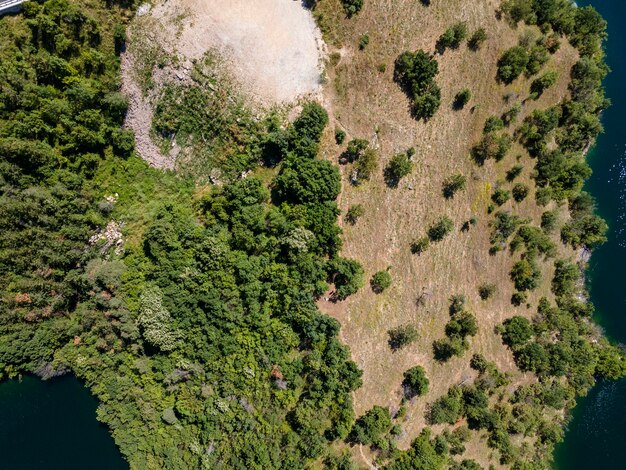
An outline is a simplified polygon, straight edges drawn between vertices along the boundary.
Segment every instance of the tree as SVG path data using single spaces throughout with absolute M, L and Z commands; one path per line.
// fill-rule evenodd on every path
M 446 216 L 442 216 L 439 220 L 428 229 L 428 237 L 431 242 L 437 242 L 442 240 L 452 231 L 454 227 L 454 223 L 450 218 Z
M 340 177 L 338 169 L 326 160 L 317 160 L 305 158 L 296 158 L 285 163 L 280 173 L 275 180 L 275 187 L 277 198 L 294 203 L 316 203 L 335 200 L 340 192 Z
M 506 175 L 506 179 L 509 183 L 510 182 L 514 181 L 518 176 L 520 176 L 523 170 L 523 166 L 518 164 L 517 164 L 507 171 Z
M 343 7 L 347 17 L 350 18 L 360 12 L 364 4 L 364 0 L 341 0 Z
M 364 181 L 368 181 L 378 165 L 378 156 L 376 151 L 372 149 L 366 149 L 360 158 L 356 161 L 351 177 L 351 182 L 356 185 L 360 184 Z
M 430 241 L 429 237 L 425 236 L 417 239 L 411 244 L 411 252 L 414 254 L 421 254 L 428 249 L 429 245 L 430 245 Z
M 574 293 L 581 276 L 580 270 L 577 265 L 563 260 L 557 260 L 555 263 L 555 272 L 552 281 L 552 291 L 557 297 L 561 297 L 574 294 Z
M 473 51 L 477 51 L 481 48 L 483 43 L 487 40 L 488 37 L 484 28 L 481 27 L 475 31 L 469 39 L 468 44 L 469 48 Z
M 391 276 L 387 269 L 383 271 L 379 271 L 374 274 L 370 282 L 372 290 L 376 293 L 381 293 L 385 290 L 391 286 L 392 280 Z
M 518 183 L 516 184 L 515 184 L 512 190 L 512 194 L 515 201 L 519 203 L 520 202 L 524 200 L 527 196 L 529 192 L 529 190 L 528 186 L 522 183 Z
M 420 396 L 426 394 L 428 390 L 429 382 L 424 369 L 420 366 L 415 366 L 404 372 L 404 379 L 402 383 L 404 389 L 404 393 L 407 398 L 410 399 L 416 396 Z
M 346 221 L 352 225 L 355 225 L 358 220 L 364 213 L 364 207 L 360 204 L 350 205 L 345 217 Z
M 389 432 L 392 426 L 391 416 L 388 409 L 375 405 L 362 416 L 358 418 L 349 437 L 350 442 L 368 445 L 375 445 L 380 442 L 383 437 Z
M 492 297 L 495 293 L 497 289 L 496 285 L 492 283 L 485 283 L 480 285 L 478 289 L 479 295 L 482 300 L 486 300 Z
M 527 50 L 520 46 L 515 46 L 505 51 L 498 62 L 498 70 L 497 75 L 500 80 L 505 83 L 511 83 L 523 73 L 529 61 L 529 56 Z
M 162 304 L 162 294 L 160 289 L 155 286 L 150 286 L 143 291 L 140 298 L 139 312 L 137 320 L 138 325 L 142 331 L 143 336 L 150 345 L 164 352 L 170 351 L 177 347 L 178 340 L 178 336 L 171 324 L 172 320 L 170 314 Z
M 450 176 L 444 180 L 443 185 L 443 194 L 446 199 L 453 198 L 457 191 L 465 189 L 466 183 L 466 177 L 459 173 Z
M 461 417 L 462 410 L 461 393 L 461 389 L 458 387 L 451 387 L 446 394 L 435 401 L 431 406 L 428 415 L 429 424 L 455 424 L 457 420 Z
M 463 22 L 458 22 L 446 30 L 440 37 L 437 42 L 436 47 L 437 51 L 441 54 L 443 54 L 447 48 L 453 49 L 457 49 L 467 36 L 467 25 Z
M 355 293 L 364 285 L 364 271 L 360 264 L 354 260 L 339 257 L 330 261 L 328 266 L 330 279 L 335 285 L 336 290 L 334 295 L 337 299 L 342 300 Z
M 504 204 L 510 199 L 511 195 L 510 191 L 507 190 L 503 188 L 499 188 L 494 191 L 494 192 L 491 197 L 492 201 L 499 206 L 503 205 Z
M 537 287 L 541 274 L 535 263 L 524 258 L 515 263 L 510 273 L 510 276 L 515 285 L 516 289 L 520 291 L 532 290 Z
M 545 90 L 551 87 L 555 84 L 558 79 L 558 72 L 554 71 L 549 71 L 544 74 L 536 79 L 531 83 L 531 91 L 537 98 L 541 96 Z
M 394 351 L 401 349 L 417 340 L 419 335 L 416 329 L 413 325 L 407 324 L 405 325 L 401 325 L 392 329 L 388 330 L 389 341 L 388 341 L 390 348 Z
M 519 316 L 515 316 L 503 322 L 502 336 L 503 342 L 510 347 L 514 349 L 524 345 L 533 335 L 533 330 L 530 322 L 526 318 Z
M 413 115 L 418 119 L 423 119 L 427 120 L 432 117 L 439 107 L 441 97 L 441 93 L 439 88 L 433 79 L 438 73 L 438 63 L 432 56 L 421 50 L 419 50 L 414 53 L 408 52 L 403 53 L 397 58 L 395 63 L 394 80 L 400 84 L 411 100 Z
M 401 178 L 409 174 L 413 169 L 413 164 L 406 153 L 401 153 L 393 156 L 385 168 L 385 181 L 389 187 L 397 187 Z
M 369 141 L 365 139 L 352 139 L 348 144 L 345 152 L 343 152 L 340 158 L 340 163 L 350 163 L 354 162 L 358 160 L 363 156 L 365 151 L 369 145 Z
M 471 92 L 468 88 L 464 88 L 464 89 L 460 91 L 455 95 L 453 103 L 453 108 L 457 110 L 461 109 L 468 103 L 471 98 Z

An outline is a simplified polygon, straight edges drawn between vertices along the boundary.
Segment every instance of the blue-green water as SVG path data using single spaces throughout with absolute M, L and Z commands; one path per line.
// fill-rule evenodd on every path
M 2 383 L 0 387 L 0 470 L 127 470 L 128 466 L 122 457 L 106 427 L 96 420 L 97 401 L 90 393 L 76 378 L 68 376 L 45 381 L 27 376 L 20 381 L 13 380 Z
M 626 343 L 626 119 L 626 2 L 622 0 L 587 0 L 579 3 L 593 5 L 607 19 L 609 27 L 609 39 L 606 49 L 608 63 L 613 71 L 604 83 L 613 105 L 603 115 L 604 133 L 598 140 L 589 157 L 594 173 L 587 185 L 587 190 L 597 198 L 598 211 L 610 225 L 609 241 L 595 252 L 591 258 L 588 280 L 592 300 L 597 310 L 596 321 L 602 325 L 610 338 L 621 343 Z M 558 470 L 597 469 L 626 469 L 626 379 L 618 382 L 599 383 L 586 398 L 580 400 L 575 410 L 563 444 L 558 447 L 556 453 L 556 466 Z

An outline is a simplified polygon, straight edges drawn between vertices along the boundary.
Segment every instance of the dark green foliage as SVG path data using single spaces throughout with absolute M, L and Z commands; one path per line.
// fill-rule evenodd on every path
M 335 133 L 335 141 L 337 145 L 342 145 L 346 137 L 346 135 L 345 131 L 339 128 L 336 128 Z
M 484 28 L 481 27 L 474 32 L 471 36 L 468 41 L 468 46 L 472 51 L 476 51 L 480 49 L 482 45 L 488 38 L 487 34 Z
M 366 149 L 356 162 L 354 166 L 353 172 L 351 175 L 351 182 L 356 185 L 360 184 L 364 181 L 368 181 L 378 165 L 378 155 L 376 151 L 372 149 Z
M 470 100 L 472 95 L 469 89 L 465 88 L 460 91 L 455 95 L 453 103 L 453 109 L 459 110 L 463 108 Z
M 429 227 L 428 232 L 428 237 L 431 242 L 437 242 L 441 241 L 452 231 L 454 227 L 454 223 L 450 218 L 446 216 L 442 216 L 438 221 Z
M 413 165 L 408 154 L 406 152 L 401 154 L 397 154 L 393 156 L 386 166 L 384 171 L 385 181 L 389 187 L 397 187 L 401 178 L 410 174 L 413 169 Z
M 479 295 L 482 300 L 486 300 L 492 297 L 495 293 L 497 289 L 496 285 L 492 283 L 484 283 L 486 284 L 481 284 L 478 289 L 478 291 Z
M 501 118 L 505 126 L 509 126 L 517 120 L 517 118 L 521 112 L 521 105 L 518 103 L 512 107 L 508 110 L 502 114 Z
M 349 207 L 345 217 L 346 221 L 352 225 L 355 225 L 358 220 L 364 213 L 364 209 L 361 204 L 357 204 Z
M 422 366 L 416 366 L 405 371 L 403 375 L 404 379 L 402 383 L 404 390 L 405 397 L 409 399 L 426 394 L 428 391 L 429 381 Z
M 349 437 L 350 442 L 368 445 L 377 445 L 386 434 L 391 430 L 392 424 L 391 417 L 388 409 L 378 406 L 374 406 L 356 421 Z
M 391 276 L 387 269 L 383 271 L 380 271 L 374 274 L 371 279 L 370 283 L 372 290 L 376 293 L 381 293 L 385 290 L 391 286 L 392 280 Z
M 359 13 L 363 6 L 365 0 L 341 0 L 342 5 L 347 17 L 350 18 L 356 14 Z
M 340 300 L 344 299 L 358 291 L 364 285 L 364 272 L 362 267 L 357 261 L 338 257 L 330 261 L 328 268 L 330 280 L 335 284 L 335 297 Z
M 494 192 L 491 197 L 492 201 L 499 206 L 503 205 L 504 204 L 509 200 L 511 196 L 511 192 L 503 188 L 499 188 L 494 191 Z
M 431 424 L 441 424 L 445 423 L 449 424 L 453 424 L 461 417 L 462 409 L 462 400 L 461 402 L 462 390 L 458 387 L 453 387 L 448 390 L 447 394 L 436 400 L 431 406 L 428 415 L 428 419 Z
M 370 39 L 368 34 L 366 33 L 359 38 L 359 50 L 364 50 L 367 46 L 369 43 Z
M 443 185 L 443 194 L 446 199 L 453 198 L 457 191 L 465 189 L 466 183 L 466 177 L 459 173 L 450 176 L 444 180 Z
M 504 123 L 502 119 L 496 116 L 490 116 L 485 122 L 483 130 L 485 134 L 503 129 L 504 127 Z
M 467 36 L 467 25 L 463 22 L 458 22 L 449 28 L 441 35 L 436 44 L 437 53 L 443 54 L 446 49 L 457 49 Z
M 502 339 L 505 344 L 514 349 L 524 345 L 533 335 L 533 330 L 530 322 L 526 318 L 519 316 L 514 316 L 503 323 Z
M 352 163 L 358 160 L 363 156 L 365 151 L 369 145 L 369 141 L 362 139 L 352 139 L 348 144 L 346 150 L 340 157 L 340 163 Z
M 553 86 L 556 82 L 558 78 L 558 72 L 554 71 L 549 71 L 544 74 L 536 79 L 531 83 L 531 91 L 537 98 L 542 95 L 545 90 Z
M 511 300 L 511 304 L 517 307 L 521 306 L 523 304 L 527 301 L 527 292 L 514 292 L 512 295 Z
M 411 245 L 411 252 L 414 254 L 421 254 L 427 250 L 430 244 L 430 240 L 429 237 L 425 236 L 415 240 Z
M 526 75 L 530 76 L 534 75 L 539 72 L 542 67 L 546 64 L 549 59 L 549 53 L 546 47 L 543 44 L 539 43 L 530 47 L 529 54 L 529 58 L 528 62 L 526 66 Z
M 522 183 L 516 183 L 512 189 L 512 192 L 513 198 L 516 202 L 520 202 L 522 201 L 528 196 L 529 190 L 528 186 Z
M 397 59 L 395 63 L 394 78 L 403 88 L 411 100 L 412 112 L 417 119 L 422 119 L 427 120 L 432 117 L 439 107 L 440 103 L 441 93 L 439 88 L 433 79 L 438 73 L 438 63 L 432 56 L 421 50 L 419 50 L 414 53 L 408 52 L 402 53 Z
M 416 341 L 419 335 L 416 329 L 413 325 L 407 324 L 405 325 L 401 325 L 389 330 L 388 333 L 389 338 L 388 343 L 390 347 L 394 352 Z
M 276 195 L 280 201 L 287 201 L 294 204 L 319 203 L 335 200 L 340 191 L 340 178 L 338 169 L 328 161 L 304 158 L 293 158 L 285 163 L 275 181 L 275 189 Z
M 301 157 L 313 158 L 317 155 L 319 148 L 319 142 L 323 132 L 328 122 L 328 115 L 326 111 L 322 106 L 315 102 L 306 102 L 300 114 L 293 123 L 292 128 L 290 147 L 295 154 Z
M 507 171 L 506 176 L 507 181 L 511 182 L 515 180 L 521 174 L 523 170 L 523 166 L 521 165 L 514 165 L 511 169 Z
M 492 158 L 499 161 L 505 157 L 511 146 L 511 137 L 507 134 L 499 134 L 495 132 L 489 132 L 483 136 L 480 142 L 471 149 L 471 153 L 472 157 L 477 164 L 483 165 L 485 161 Z
M 411 444 L 411 448 L 407 451 L 402 453 L 396 460 L 386 467 L 387 470 L 409 470 L 413 469 L 428 470 L 443 470 L 447 461 L 447 457 L 444 452 L 437 448 L 436 441 L 431 440 L 431 434 L 430 429 L 426 428 L 420 434 Z
M 551 238 L 538 228 L 529 225 L 525 225 L 520 227 L 516 236 L 511 242 L 510 246 L 512 252 L 516 251 L 519 247 L 524 246 L 526 249 L 526 257 L 531 258 L 535 257 L 538 254 L 542 254 L 548 257 L 554 257 L 556 254 L 556 248 Z
M 521 291 L 532 290 L 536 288 L 541 277 L 541 274 L 537 266 L 534 261 L 524 258 L 514 264 L 510 274 L 511 279 L 514 283 L 517 290 Z
M 557 225 L 558 221 L 558 215 L 556 211 L 546 211 L 542 214 L 541 221 L 541 228 L 548 234 L 552 233 L 555 229 Z
M 518 216 L 509 214 L 508 212 L 498 211 L 495 215 L 494 221 L 491 223 L 492 227 L 492 233 L 489 241 L 494 245 L 501 245 L 505 243 L 511 235 L 512 235 L 522 222 Z
M 525 71 L 529 61 L 529 56 L 528 52 L 524 47 L 518 46 L 514 46 L 503 53 L 503 54 L 498 61 L 498 71 L 497 73 L 498 79 L 505 83 L 511 83 Z
M 575 264 L 562 260 L 557 260 L 555 263 L 555 272 L 552 281 L 552 291 L 557 297 L 570 296 L 574 295 L 580 286 L 578 285 L 581 275 L 580 268 Z

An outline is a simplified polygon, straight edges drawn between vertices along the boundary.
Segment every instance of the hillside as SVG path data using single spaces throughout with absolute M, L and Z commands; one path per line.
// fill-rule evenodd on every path
M 606 340 L 590 318 L 594 307 L 585 299 L 584 270 L 589 251 L 605 240 L 606 224 L 594 214 L 594 200 L 581 189 L 590 172 L 584 156 L 601 129 L 599 115 L 609 104 L 600 85 L 607 71 L 602 52 L 606 23 L 592 8 L 577 8 L 565 0 L 447 1 L 329 0 L 246 4 L 176 0 L 139 5 L 125 1 L 44 0 L 27 2 L 21 13 L 0 18 L 0 356 L 0 379 L 31 373 L 46 379 L 69 372 L 79 377 L 99 400 L 98 419 L 107 425 L 131 469 L 246 468 L 547 469 L 570 410 L 597 380 L 626 376 L 624 352 Z

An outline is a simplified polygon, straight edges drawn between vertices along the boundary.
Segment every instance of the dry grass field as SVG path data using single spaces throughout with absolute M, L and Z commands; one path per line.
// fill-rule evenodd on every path
M 531 317 L 541 296 L 550 296 L 553 261 L 541 262 L 542 284 L 528 296 L 529 306 L 513 307 L 510 300 L 514 289 L 508 273 L 519 255 L 503 251 L 493 256 L 489 254 L 490 223 L 494 216 L 486 214 L 493 188 L 513 186 L 505 180 L 505 172 L 518 162 L 525 167 L 519 180 L 534 188 L 531 178 L 534 162 L 519 144 L 515 144 L 505 159 L 497 163 L 490 160 L 481 167 L 471 160 L 469 150 L 480 139 L 486 117 L 503 114 L 516 100 L 507 105 L 504 96 L 513 92 L 521 103 L 528 95 L 531 79 L 521 78 L 507 87 L 496 81 L 497 60 L 504 50 L 516 44 L 526 29 L 539 33 L 538 29 L 520 25 L 514 29 L 496 14 L 499 2 L 487 0 L 464 1 L 460 0 L 433 1 L 429 7 L 412 0 L 366 0 L 362 12 L 346 20 L 338 0 L 321 0 L 313 11 L 329 46 L 331 61 L 327 67 L 326 104 L 331 104 L 331 124 L 347 132 L 346 142 L 353 138 L 368 138 L 379 151 L 378 169 L 371 181 L 356 187 L 349 183 L 350 167 L 343 167 L 343 187 L 340 204 L 343 214 L 352 204 L 362 204 L 366 214 L 353 226 L 345 223 L 343 256 L 359 260 L 365 268 L 367 281 L 377 271 L 389 268 L 394 282 L 386 292 L 377 295 L 367 286 L 343 303 L 321 302 L 319 307 L 339 320 L 342 326 L 341 335 L 363 373 L 363 385 L 353 396 L 358 416 L 376 404 L 398 410 L 402 395 L 401 385 L 403 372 L 416 364 L 424 367 L 431 383 L 428 395 L 411 400 L 398 447 L 406 448 L 426 424 L 425 415 L 428 405 L 447 391 L 450 386 L 472 380 L 475 374 L 468 362 L 475 351 L 495 362 L 500 370 L 512 374 L 512 387 L 535 378 L 521 374 L 494 327 L 515 314 Z M 435 78 L 442 91 L 441 108 L 428 123 L 411 118 L 408 99 L 393 79 L 394 60 L 402 51 L 421 49 L 433 53 L 437 39 L 452 23 L 466 21 L 470 33 L 483 26 L 489 37 L 479 52 L 473 52 L 465 45 L 437 56 L 440 74 Z M 440 364 L 433 359 L 432 342 L 444 337 L 444 326 L 448 319 L 448 298 L 457 293 L 465 294 L 479 324 L 479 334 L 470 339 L 470 348 L 463 357 Z M 577 60 L 577 52 L 564 42 L 542 71 L 557 70 L 560 74 L 557 84 L 536 101 L 526 100 L 517 123 L 535 109 L 544 109 L 567 96 L 570 66 Z M 414 170 L 394 190 L 385 186 L 382 169 L 393 154 L 404 151 L 414 146 Z M 411 241 L 425 234 L 428 226 L 444 214 L 455 221 L 455 232 L 420 255 L 411 254 Z M 421 334 L 418 341 L 394 353 L 387 344 L 389 328 L 409 323 L 415 324 Z M 533 191 L 521 204 L 511 200 L 501 207 L 539 224 L 542 212 L 548 208 L 537 207 Z M 474 436 L 465 455 L 486 467 L 499 464 L 483 438 Z M 448 201 L 442 195 L 442 180 L 455 172 L 467 176 L 467 188 Z M 461 111 L 452 110 L 453 95 L 466 87 L 472 91 L 471 102 Z M 477 287 L 484 282 L 495 283 L 499 287 L 492 299 L 481 301 Z M 330 136 L 324 150 L 328 158 L 335 159 L 343 149 L 336 146 Z M 465 233 L 459 229 L 474 215 L 478 223 Z M 362 34 L 369 35 L 369 44 L 361 51 L 357 45 Z M 575 258 L 576 254 L 557 242 L 562 256 Z M 370 460 L 357 448 L 354 455 L 364 465 Z M 416 299 L 424 293 L 425 303 L 419 306 Z M 566 207 L 561 207 L 562 221 L 567 215 Z

